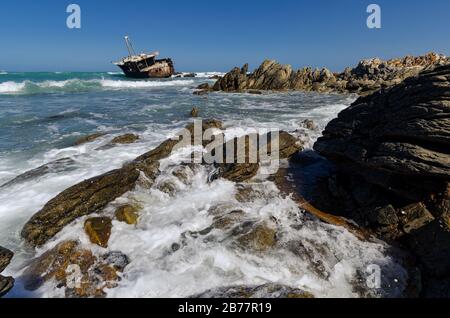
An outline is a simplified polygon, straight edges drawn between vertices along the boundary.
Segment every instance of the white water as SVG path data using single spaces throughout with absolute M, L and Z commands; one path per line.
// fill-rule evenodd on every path
M 259 284 L 274 282 L 304 289 L 319 297 L 354 297 L 355 271 L 365 272 L 368 265 L 377 264 L 383 269 L 383 290 L 367 291 L 371 294 L 397 295 L 405 285 L 406 273 L 388 253 L 385 244 L 362 242 L 345 230 L 309 219 L 292 200 L 281 196 L 273 183 L 262 180 L 254 184 L 264 194 L 250 203 L 241 204 L 235 199 L 236 184 L 221 180 L 207 184 L 207 177 L 210 172 L 206 167 L 193 171 L 188 186 L 182 183 L 170 174 L 180 156 L 175 155 L 164 162 L 161 176 L 151 190 L 139 188 L 108 206 L 103 213 L 112 214 L 115 206 L 131 201 L 144 207 L 137 227 L 115 222 L 108 250 L 124 252 L 131 259 L 118 288 L 108 291 L 108 297 L 185 297 L 216 287 L 240 284 Z M 5 188 L 0 189 L 0 244 L 13 250 L 16 254 L 13 262 L 4 273 L 18 278 L 29 259 L 36 256 L 33 252 L 25 249 L 20 238 L 20 231 L 27 220 L 47 202 L 63 190 L 81 181 L 119 167 L 124 163 L 153 148 L 187 123 L 184 121 L 160 125 L 157 120 L 146 124 L 146 130 L 139 132 L 141 140 L 134 144 L 103 150 L 97 149 L 108 142 L 119 132 L 78 147 L 52 148 L 41 151 L 23 161 L 14 153 L 0 156 L 0 185 L 22 173 L 57 159 L 69 157 L 76 161 L 76 169 L 47 175 Z M 277 128 L 294 131 L 311 147 L 329 120 L 351 103 L 352 98 L 342 99 L 335 103 L 322 104 L 322 97 L 297 94 L 277 94 L 260 96 L 212 94 L 204 106 L 213 116 L 224 120 L 228 136 L 244 134 L 250 128 Z M 180 243 L 181 233 L 200 231 L 210 226 L 212 222 L 211 208 L 226 205 L 225 212 L 239 209 L 245 212 L 245 220 L 265 223 L 276 229 L 280 240 L 275 249 L 262 253 L 236 247 L 236 238 L 221 230 L 215 230 L 208 235 L 208 240 L 188 236 L 184 248 L 174 253 L 169 252 L 173 243 Z M 90 244 L 82 229 L 84 217 L 67 227 L 37 253 L 38 255 L 64 239 L 78 239 L 96 254 L 102 254 L 106 251 Z M 50 282 L 33 294 L 23 290 L 19 278 L 11 296 L 59 297 L 63 291 L 55 289 L 54 282 Z M 142 115 L 170 111 L 176 105 L 166 104 L 164 94 L 161 104 L 129 110 L 123 116 L 135 112 Z M 306 259 L 294 254 L 289 247 L 294 241 L 301 241 L 315 259 Z M 158 190 L 158 185 L 168 179 L 176 185 L 176 193 L 170 196 Z M 318 126 L 317 131 L 308 131 L 300 127 L 301 121 L 307 118 L 314 119 Z M 315 271 L 312 263 L 321 264 L 328 277 L 322 277 Z M 77 112 L 76 104 L 65 109 L 64 115 Z M 96 117 L 99 121 L 112 115 L 103 112 Z M 186 99 L 192 98 L 192 90 L 184 92 Z M 171 85 L 163 89 L 175 89 L 178 95 L 180 90 Z M 297 107 L 295 101 L 304 99 L 306 104 L 299 103 Z M 51 125 L 58 135 L 59 126 Z M 108 132 L 112 127 L 98 128 Z M 166 84 L 162 81 L 151 83 Z

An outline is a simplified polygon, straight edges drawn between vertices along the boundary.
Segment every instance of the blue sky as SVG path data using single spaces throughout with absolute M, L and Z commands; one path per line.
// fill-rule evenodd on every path
M 385 58 L 436 51 L 450 55 L 450 0 L 444 0 L 290 0 L 164 0 L 158 1 L 146 0 L 1 0 L 0 7 L 0 69 L 15 71 L 96 71 L 115 70 L 110 62 L 127 54 L 122 38 L 126 33 L 131 36 L 137 50 L 159 50 L 164 57 L 169 56 L 174 58 L 178 71 L 200 71 L 209 70 L 226 71 L 235 66 L 249 62 L 251 67 L 255 67 L 267 57 L 298 67 L 305 66 L 328 67 L 336 71 L 355 64 L 359 59 L 377 56 Z M 366 27 L 366 6 L 372 3 L 378 3 L 382 9 L 382 30 L 371 30 Z M 82 9 L 82 30 L 71 30 L 66 27 L 66 7 L 71 3 L 78 3 Z

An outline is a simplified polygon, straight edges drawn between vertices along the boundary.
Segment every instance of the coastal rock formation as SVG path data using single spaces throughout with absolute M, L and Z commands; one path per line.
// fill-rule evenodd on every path
M 190 297 L 191 298 L 223 298 L 227 299 L 231 298 L 240 299 L 263 298 L 314 298 L 314 296 L 310 293 L 294 288 L 277 284 L 266 284 L 259 286 L 235 286 L 219 288 L 206 291 L 203 293 Z
M 147 186 L 151 186 L 155 181 L 159 173 L 159 160 L 168 157 L 174 148 L 180 141 L 175 139 L 168 139 L 155 149 L 137 158 L 121 168 L 90 179 L 82 182 L 64 191 L 49 202 L 27 222 L 22 231 L 22 237 L 33 246 L 41 246 L 63 229 L 67 225 L 80 217 L 98 212 L 104 208 L 110 203 L 133 189 L 141 178 L 141 174 L 145 174 Z M 259 159 L 253 163 L 249 161 L 249 152 L 246 151 L 245 163 L 237 161 L 237 152 L 235 152 L 235 163 L 230 162 L 218 164 L 219 170 L 213 179 L 222 178 L 238 182 L 246 181 L 255 176 L 259 168 Z M 302 149 L 302 144 L 296 137 L 282 131 L 279 135 L 279 159 L 287 159 Z M 203 132 L 211 128 L 222 129 L 221 122 L 214 120 L 204 120 L 201 127 Z M 194 123 L 185 127 L 194 141 Z M 270 133 L 267 138 L 267 144 L 258 146 L 265 147 L 272 144 Z M 94 239 L 93 242 L 105 247 L 106 242 Z M 249 150 L 248 137 L 243 137 L 247 145 L 246 149 Z M 203 146 L 209 145 L 209 141 L 204 140 Z M 223 147 L 226 156 L 226 144 L 218 147 Z M 163 188 L 170 193 L 170 187 Z M 272 150 L 268 148 L 269 156 Z M 230 142 L 237 142 L 236 138 Z M 88 232 L 92 234 L 93 230 Z
M 229 162 L 229 160 L 223 160 L 224 164 L 218 164 L 218 170 L 215 178 L 223 178 L 235 182 L 242 182 L 253 178 L 258 172 L 261 163 L 260 152 L 265 152 L 268 156 L 272 155 L 271 145 L 274 145 L 271 134 L 270 133 L 265 136 L 248 135 L 240 138 L 236 138 L 228 142 L 223 145 L 223 152 L 224 156 L 227 156 L 227 149 L 238 149 L 239 145 L 245 145 L 245 153 L 240 158 L 238 151 L 234 150 L 234 163 Z M 278 159 L 288 159 L 304 148 L 302 142 L 292 135 L 282 130 L 278 135 Z M 257 144 L 253 142 L 251 144 L 250 140 L 254 141 L 258 140 Z
M 125 134 L 114 138 L 111 142 L 111 144 L 115 145 L 118 144 L 131 144 L 135 142 L 141 138 L 137 135 L 133 134 L 129 133 L 131 134 Z
M 424 271 L 426 290 L 432 287 L 429 282 L 437 278 L 444 281 L 450 281 L 450 221 L 450 65 L 444 65 L 423 72 L 387 90 L 381 90 L 369 96 L 360 98 L 350 107 L 339 114 L 338 118 L 329 123 L 323 135 L 314 146 L 315 150 L 332 161 L 337 166 L 337 171 L 325 181 L 323 192 L 318 189 L 317 193 L 326 193 L 326 198 L 317 199 L 317 203 L 328 201 L 334 209 L 385 238 L 402 242 L 417 256 Z M 409 63 L 413 65 L 422 65 L 423 61 L 413 59 L 403 63 Z
M 0 246 L 0 273 L 3 272 L 10 263 L 12 259 L 14 254 L 10 251 L 7 249 Z M 13 288 L 14 284 L 14 279 L 11 277 L 4 277 L 0 274 L 0 297 L 2 297 L 5 295 Z
M 250 90 L 297 90 L 323 92 L 354 93 L 366 95 L 379 89 L 389 87 L 399 83 L 409 77 L 414 76 L 427 68 L 448 64 L 450 60 L 445 56 L 434 53 L 430 53 L 426 55 L 417 57 L 407 56 L 401 59 L 395 59 L 384 61 L 377 58 L 361 61 L 354 69 L 348 68 L 343 73 L 334 73 L 325 68 L 321 69 L 303 68 L 295 72 L 290 65 L 283 65 L 271 60 L 264 61 L 260 67 L 252 73 L 248 75 L 248 64 L 244 65 L 241 69 L 235 68 L 214 84 L 212 91 L 239 92 Z
M 97 139 L 102 137 L 106 135 L 105 133 L 95 133 L 90 135 L 84 136 L 75 141 L 74 145 L 77 146 L 83 145 L 83 144 L 92 142 L 93 141 L 97 140 Z
M 106 296 L 105 289 L 115 288 L 120 280 L 119 273 L 123 271 L 129 262 L 128 257 L 118 252 L 113 252 L 97 257 L 89 250 L 81 248 L 78 242 L 74 241 L 66 241 L 59 244 L 54 248 L 46 252 L 41 256 L 31 262 L 21 278 L 24 280 L 26 290 L 35 291 L 45 283 L 53 279 L 58 283 L 58 288 L 65 288 L 65 296 L 71 298 L 83 298 L 102 297 Z
M 115 170 L 82 182 L 64 191 L 46 204 L 41 211 L 37 213 L 27 222 L 22 231 L 22 237 L 30 244 L 34 246 L 41 246 L 63 229 L 64 227 L 80 217 L 94 213 L 103 209 L 106 205 L 134 188 L 141 174 L 144 173 L 147 178 L 148 182 L 152 183 L 159 172 L 159 160 L 163 159 L 171 154 L 173 147 L 180 142 L 175 139 L 169 139 L 153 150 L 137 158 L 132 162 L 125 165 L 123 168 Z M 221 122 L 213 120 L 203 120 L 202 125 L 203 131 L 212 128 L 221 128 Z M 186 127 L 194 137 L 194 125 L 192 124 Z

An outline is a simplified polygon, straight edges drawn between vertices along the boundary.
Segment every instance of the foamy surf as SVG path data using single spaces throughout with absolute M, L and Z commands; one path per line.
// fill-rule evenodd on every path
M 0 83 L 0 94 L 8 94 L 27 95 L 47 93 L 84 92 L 92 90 L 111 89 L 141 89 L 152 88 L 186 86 L 194 84 L 194 81 L 190 80 L 177 80 L 145 81 L 108 80 L 110 79 L 91 80 L 69 79 L 71 80 L 55 81 L 51 81 L 35 82 L 31 81 L 15 82 L 11 81 Z

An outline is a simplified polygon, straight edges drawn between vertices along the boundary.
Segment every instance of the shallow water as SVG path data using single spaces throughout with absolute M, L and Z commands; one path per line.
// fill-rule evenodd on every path
M 116 168 L 156 146 L 188 123 L 190 110 L 195 106 L 201 109 L 201 117 L 223 119 L 229 135 L 240 135 L 250 128 L 276 128 L 295 132 L 311 147 L 326 124 L 353 101 L 353 97 L 299 92 L 256 95 L 214 93 L 201 97 L 193 95 L 193 88 L 206 81 L 209 74 L 201 74 L 202 78 L 140 81 L 128 80 L 115 73 L 60 73 L 6 74 L 0 75 L 0 185 L 25 172 L 52 161 L 69 157 L 75 162 L 69 169 L 40 176 L 0 189 L 0 245 L 14 250 L 16 257 L 6 273 L 18 277 L 29 259 L 35 256 L 34 251 L 26 250 L 20 238 L 20 231 L 25 222 L 48 201 L 63 190 L 83 180 Z M 406 271 L 389 254 L 386 244 L 362 242 L 343 229 L 323 224 L 309 217 L 291 200 L 280 195 L 274 184 L 263 179 L 255 183 L 262 195 L 244 204 L 236 200 L 237 185 L 227 181 L 207 182 L 208 166 L 192 170 L 187 185 L 173 178 L 172 172 L 179 157 L 175 155 L 165 161 L 163 170 L 156 185 L 151 189 L 137 188 L 107 207 L 103 213 L 112 213 L 114 206 L 130 201 L 139 203 L 143 207 L 137 228 L 115 222 L 109 246 L 110 251 L 121 251 L 129 256 L 131 261 L 118 288 L 108 291 L 109 297 L 185 297 L 216 287 L 240 284 L 259 284 L 274 282 L 307 290 L 319 297 L 347 297 L 362 296 L 354 290 L 358 275 L 373 263 L 379 265 L 384 272 L 382 289 L 365 291 L 372 296 L 393 296 L 401 293 L 407 281 Z M 244 220 L 258 224 L 268 223 L 277 230 L 279 241 L 278 247 L 265 254 L 236 246 L 236 239 L 226 231 L 215 229 L 206 237 L 185 237 L 186 233 L 200 231 L 210 226 L 213 220 L 211 212 L 218 207 L 225 211 L 240 210 L 245 212 Z M 92 246 L 82 230 L 83 217 L 66 228 L 37 253 L 42 252 L 64 239 L 75 238 L 99 254 L 99 248 Z M 10 296 L 51 297 L 64 295 L 51 282 L 32 294 L 23 290 L 19 281 Z M 142 137 L 138 143 L 100 149 L 114 137 L 127 132 L 137 133 Z M 107 135 L 91 143 L 74 147 L 73 142 L 82 135 L 104 131 Z M 166 180 L 175 184 L 175 192 L 169 195 L 160 191 L 157 186 Z M 309 256 L 293 254 L 291 245 L 301 241 Z M 301 127 L 304 119 L 313 119 L 319 127 L 314 132 Z M 169 248 L 185 236 L 182 249 L 174 253 Z

